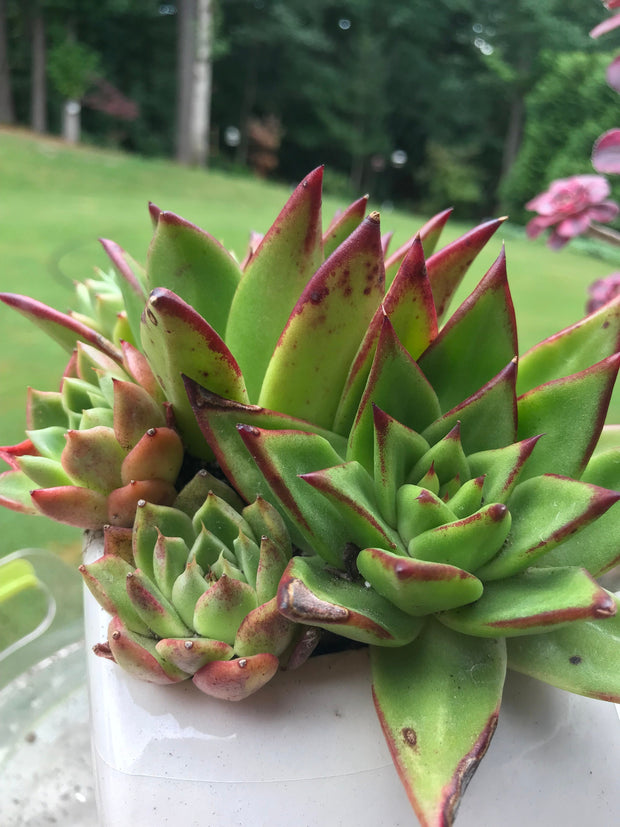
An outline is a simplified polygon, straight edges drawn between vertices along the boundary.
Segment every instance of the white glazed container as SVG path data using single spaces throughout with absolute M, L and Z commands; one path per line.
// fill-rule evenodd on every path
M 208 698 L 189 682 L 162 687 L 135 680 L 111 662 L 88 654 L 93 758 L 97 789 L 100 827 L 178 825 L 186 827 L 325 827 L 396 827 L 418 823 L 394 768 L 371 701 L 368 655 L 365 649 L 313 658 L 298 671 L 282 673 L 258 693 L 241 702 L 231 703 Z M 590 823 L 616 824 L 620 810 L 620 728 L 616 706 L 573 695 L 510 672 L 496 734 L 465 795 L 456 820 L 456 827 L 512 827 L 554 825 L 573 827 Z M 87 592 L 85 610 L 87 648 L 106 639 L 109 617 Z M 94 560 L 102 551 L 91 545 L 87 555 Z

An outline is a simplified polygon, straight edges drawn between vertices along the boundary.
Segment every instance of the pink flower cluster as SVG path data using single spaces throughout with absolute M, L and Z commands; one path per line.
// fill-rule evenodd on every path
M 586 307 L 586 311 L 590 314 L 620 294 L 620 272 L 615 272 L 604 278 L 595 281 L 588 287 L 588 301 Z
M 537 216 L 529 221 L 526 227 L 526 232 L 530 238 L 536 238 L 546 229 L 553 228 L 548 240 L 549 246 L 553 249 L 560 249 L 572 238 L 585 232 L 593 221 L 608 222 L 614 219 L 620 210 L 616 202 L 609 199 L 610 189 L 608 182 L 602 175 L 578 175 L 563 179 L 558 179 L 552 182 L 548 190 L 531 199 L 526 205 L 527 209 L 537 212 Z

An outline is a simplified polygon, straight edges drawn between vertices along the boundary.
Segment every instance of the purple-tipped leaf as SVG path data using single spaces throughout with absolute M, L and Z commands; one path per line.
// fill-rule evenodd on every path
M 391 284 L 402 262 L 409 252 L 412 244 L 418 236 L 423 243 L 425 257 L 430 257 L 433 253 L 439 240 L 440 235 L 452 212 L 452 208 L 449 208 L 437 214 L 422 226 L 416 235 L 412 237 L 387 258 L 385 262 L 386 274 L 386 283 Z
M 355 201 L 344 210 L 334 216 L 322 238 L 324 258 L 328 258 L 340 244 L 344 242 L 358 226 L 364 218 L 366 208 L 369 196 L 365 195 Z

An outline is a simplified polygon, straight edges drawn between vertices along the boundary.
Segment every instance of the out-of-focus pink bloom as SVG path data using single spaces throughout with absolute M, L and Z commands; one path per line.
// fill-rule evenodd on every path
M 606 79 L 609 86 L 617 92 L 620 92 L 620 56 L 615 58 L 606 70 Z
M 604 278 L 594 281 L 588 288 L 588 301 L 586 307 L 586 312 L 590 314 L 611 300 L 620 295 L 620 272 L 615 272 Z
M 83 104 L 93 109 L 101 111 L 107 114 L 122 120 L 132 121 L 137 119 L 139 115 L 139 106 L 132 100 L 123 95 L 117 88 L 103 78 L 99 78 L 94 81 L 96 89 L 83 99 Z
M 598 138 L 594 145 L 591 158 L 593 166 L 598 172 L 608 174 L 620 174 L 620 129 L 616 128 L 606 132 Z
M 620 14 L 616 14 L 600 23 L 590 31 L 590 36 L 593 38 L 597 38 L 620 26 Z
M 526 204 L 526 208 L 539 214 L 526 225 L 526 232 L 530 238 L 536 238 L 546 229 L 553 228 L 548 240 L 549 246 L 553 249 L 560 249 L 572 238 L 585 232 L 593 221 L 605 223 L 614 219 L 620 210 L 618 204 L 608 198 L 610 191 L 609 184 L 604 177 L 596 175 L 579 175 L 564 179 L 558 179 L 552 182 L 548 190 L 538 195 Z

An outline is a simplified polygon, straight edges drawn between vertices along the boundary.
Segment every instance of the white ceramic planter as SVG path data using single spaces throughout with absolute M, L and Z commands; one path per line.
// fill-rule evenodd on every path
M 101 827 L 174 825 L 220 827 L 291 827 L 394 827 L 418 824 L 391 762 L 372 704 L 367 652 L 360 650 L 314 658 L 297 672 L 281 673 L 259 693 L 238 704 L 209 699 L 188 682 L 166 687 L 155 686 L 130 678 L 111 662 L 90 655 L 89 676 L 92 718 L 92 742 Z M 524 824 L 570 827 L 590 823 L 616 823 L 620 809 L 620 725 L 614 705 L 575 696 L 517 675 L 510 675 L 497 733 L 465 796 L 456 821 L 457 827 L 520 827 Z M 89 645 L 105 639 L 109 616 L 86 594 L 86 634 Z

